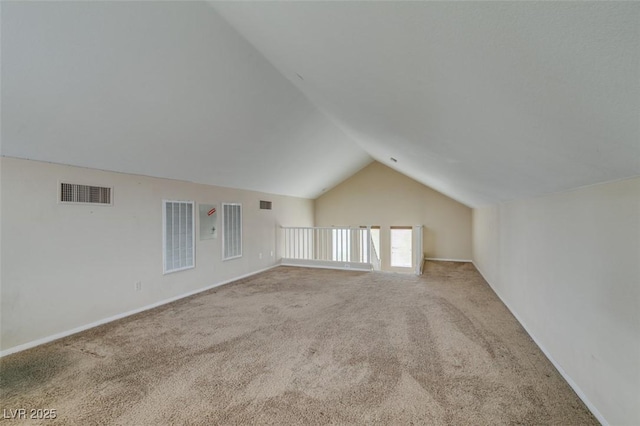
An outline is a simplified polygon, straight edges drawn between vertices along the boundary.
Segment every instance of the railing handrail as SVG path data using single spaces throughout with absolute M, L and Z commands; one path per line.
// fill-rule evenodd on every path
M 284 250 L 282 259 L 329 262 L 343 265 L 346 263 L 371 264 L 371 227 L 352 226 L 336 227 L 288 227 L 280 226 Z
M 297 261 L 308 262 L 322 262 L 323 267 L 330 264 L 341 265 L 368 265 L 374 270 L 381 270 L 381 256 L 374 244 L 372 230 L 379 232 L 380 227 L 371 225 L 363 226 L 354 225 L 350 226 L 325 226 L 321 227 L 303 226 L 290 227 L 278 225 L 281 231 L 282 259 L 291 262 Z M 422 274 L 423 256 L 422 225 L 411 227 L 413 232 L 412 251 L 417 242 L 417 249 L 413 258 L 414 270 L 417 275 Z
M 292 227 L 280 226 L 281 229 L 331 229 L 356 230 L 360 229 L 365 230 L 371 227 L 367 227 L 350 226 L 330 227 Z
M 371 254 L 370 255 L 370 260 L 374 270 L 380 270 L 381 268 L 381 263 L 379 255 L 376 250 L 373 242 L 373 238 L 371 234 L 369 234 L 369 249 Z

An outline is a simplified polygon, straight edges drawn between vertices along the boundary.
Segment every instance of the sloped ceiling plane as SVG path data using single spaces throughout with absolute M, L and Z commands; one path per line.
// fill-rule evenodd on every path
M 550 193 L 640 175 L 640 2 L 37 2 L 2 2 L 2 155 L 313 198 L 375 159 L 467 205 L 476 206 Z

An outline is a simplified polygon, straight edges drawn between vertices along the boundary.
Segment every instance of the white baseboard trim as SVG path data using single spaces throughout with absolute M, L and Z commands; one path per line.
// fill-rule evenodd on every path
M 38 346 L 90 329 L 110 322 L 143 312 L 181 299 L 195 295 L 202 292 L 252 276 L 280 266 L 279 263 L 275 265 L 224 281 L 199 289 L 177 296 L 167 299 L 133 310 L 96 321 L 91 323 L 58 333 L 13 347 L 0 352 L 0 358 Z
M 424 260 L 431 261 L 440 261 L 455 262 L 472 263 L 472 260 L 455 259 L 443 258 L 424 258 Z
M 319 261 L 296 259 L 282 259 L 281 264 L 283 266 L 303 267 L 310 268 L 328 269 L 352 271 L 365 272 L 370 272 L 372 267 L 368 264 L 364 264 L 353 262 L 343 262 L 323 261 Z M 337 266 L 340 264 L 344 265 L 346 266 Z
M 591 402 L 580 388 L 566 372 L 556 361 L 547 350 L 530 330 L 517 313 L 510 307 L 499 293 L 495 289 L 480 268 L 472 261 L 473 265 L 483 278 L 489 285 L 493 291 L 525 330 L 547 358 L 561 375 L 596 418 L 603 426 L 608 426 L 610 425 L 596 407 Z

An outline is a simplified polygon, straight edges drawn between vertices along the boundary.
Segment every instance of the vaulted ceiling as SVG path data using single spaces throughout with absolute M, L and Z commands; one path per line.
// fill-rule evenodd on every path
M 2 155 L 237 188 L 312 198 L 340 182 L 371 161 L 370 156 L 312 103 L 205 2 L 6 2 L 2 1 Z
M 640 175 L 640 2 L 384 2 L 232 2 L 2 3 L 2 154 L 313 198 L 375 159 L 470 206 L 534 196 Z

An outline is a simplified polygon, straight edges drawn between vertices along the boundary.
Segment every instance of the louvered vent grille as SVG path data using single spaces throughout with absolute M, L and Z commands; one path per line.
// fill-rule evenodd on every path
M 63 203 L 83 203 L 109 205 L 112 205 L 112 188 L 108 187 L 103 187 L 66 183 L 61 183 L 60 201 Z
M 195 242 L 194 234 L 195 230 L 194 211 L 194 202 L 190 201 L 164 201 L 164 244 L 165 254 L 164 258 L 165 262 L 164 272 L 167 273 L 195 267 Z
M 267 210 L 271 210 L 272 208 L 272 202 L 270 201 L 265 201 L 261 200 L 260 203 L 260 209 Z
M 242 206 L 239 204 L 232 204 L 222 203 L 223 211 L 223 260 L 227 260 L 240 257 L 242 256 Z

